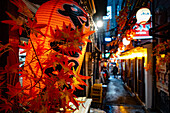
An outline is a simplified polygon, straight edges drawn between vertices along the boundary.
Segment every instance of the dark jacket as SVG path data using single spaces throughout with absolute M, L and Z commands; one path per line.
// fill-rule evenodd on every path
M 116 66 L 114 67 L 113 68 L 112 73 L 114 74 L 112 75 L 117 75 L 118 69 Z

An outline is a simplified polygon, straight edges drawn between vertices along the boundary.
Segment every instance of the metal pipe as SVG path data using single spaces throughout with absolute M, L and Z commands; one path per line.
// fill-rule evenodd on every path
M 152 64 L 153 70 L 153 75 L 152 79 L 153 77 L 152 83 L 153 87 L 152 92 L 152 109 L 156 109 L 156 95 L 157 97 L 156 90 L 156 72 L 155 74 L 156 66 L 156 57 L 157 56 L 153 55 L 153 63 L 152 61 L 153 66 Z M 155 30 L 155 4 L 154 6 L 155 2 L 154 0 L 153 0 L 151 4 L 153 6 L 151 6 L 152 20 L 152 29 Z M 155 48 L 156 44 L 156 39 L 154 35 L 153 36 L 152 49 Z M 154 52 L 153 53 L 154 55 Z

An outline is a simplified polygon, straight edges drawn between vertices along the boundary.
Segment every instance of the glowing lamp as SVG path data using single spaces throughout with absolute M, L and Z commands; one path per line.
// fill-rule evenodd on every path
M 103 26 L 103 23 L 100 19 L 98 22 L 97 20 L 97 25 L 99 28 Z
M 130 44 L 130 40 L 129 42 L 126 38 L 122 38 L 124 39 L 121 41 L 123 41 L 123 45 L 129 45 Z
M 131 39 L 133 39 L 135 31 L 134 33 L 134 30 L 127 30 L 126 33 L 126 37 L 129 42 Z
M 107 62 L 104 62 L 104 65 L 102 66 L 107 67 Z
M 142 8 L 138 10 L 136 14 L 137 23 L 145 24 L 150 18 L 151 17 L 151 13 L 149 9 L 147 8 Z
M 40 45 L 47 49 L 47 50 L 51 48 L 51 46 L 52 46 L 50 41 L 51 39 L 51 37 L 47 37 L 51 35 L 50 31 L 50 27 L 54 30 L 55 30 L 57 25 L 61 30 L 63 27 L 63 21 L 67 27 L 70 23 L 71 24 L 71 28 L 74 29 L 77 27 L 80 28 L 85 24 L 84 33 L 85 33 L 90 30 L 88 14 L 75 2 L 72 0 L 51 0 L 47 2 L 41 5 L 37 11 L 35 17 L 36 15 L 37 20 L 37 24 L 47 24 L 47 27 L 41 29 L 41 32 L 47 36 L 45 37 L 40 35 L 38 38 L 33 34 L 30 34 L 30 37 L 35 48 L 38 48 L 39 46 Z M 37 70 L 37 66 L 38 62 L 36 61 L 32 61 L 34 55 L 34 51 L 32 50 L 31 50 L 27 53 L 26 58 L 25 66 L 26 65 L 30 64 L 33 70 L 30 70 L 29 66 L 25 67 L 25 71 L 26 70 L 30 73 L 36 73 L 37 78 L 41 78 L 40 77 L 42 74 L 41 70 Z M 78 74 L 80 71 L 81 67 L 85 52 L 86 47 L 86 43 L 85 46 L 81 47 L 82 54 L 77 54 L 79 55 L 75 57 L 75 56 L 68 57 L 70 62 L 76 64 L 78 69 Z M 45 62 L 44 61 L 48 59 L 49 52 L 45 52 L 45 50 L 43 56 L 39 57 L 40 62 L 41 64 Z M 31 81 L 23 77 L 23 86 L 26 85 L 30 84 L 34 85 L 35 84 L 34 81 L 30 82 Z M 52 52 L 53 53 L 59 52 L 57 51 L 53 49 Z M 38 87 L 39 84 L 35 85 Z

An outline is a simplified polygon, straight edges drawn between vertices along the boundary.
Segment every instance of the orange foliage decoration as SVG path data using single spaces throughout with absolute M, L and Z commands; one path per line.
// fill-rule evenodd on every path
M 129 8 L 131 5 L 130 0 L 127 0 L 125 6 L 122 7 L 124 8 L 120 11 L 119 12 L 119 16 L 115 16 L 116 20 L 117 23 L 119 27 L 118 28 L 118 34 L 121 34 L 122 33 L 122 29 L 123 29 L 128 19 L 128 14 Z
M 128 12 L 130 9 L 129 8 L 131 5 L 130 0 L 127 0 L 125 5 L 123 7 L 121 11 L 119 11 L 119 16 L 115 16 L 117 24 L 118 24 L 118 29 L 117 27 L 118 34 L 122 34 L 122 36 L 125 35 L 122 31 L 125 26 L 125 25 L 128 20 Z M 119 36 L 118 36 L 114 38 L 116 39 L 106 45 L 107 46 L 119 45 L 117 46 L 118 48 L 120 43 L 121 44 L 121 39 L 120 41 Z M 117 57 L 118 53 L 117 55 L 118 52 L 120 55 L 120 50 L 119 52 L 117 51 L 116 53 L 117 48 L 113 49 L 111 49 L 110 52 L 114 52 L 113 51 L 117 54 L 114 55 L 114 57 Z M 121 45 L 119 46 L 123 47 Z
M 150 70 L 152 67 L 152 63 L 150 59 L 149 64 L 148 62 L 144 68 L 146 71 Z
M 130 30 L 126 30 L 126 38 L 129 42 L 130 41 L 133 39 L 135 30 L 131 29 Z
M 160 66 L 166 64 L 164 63 L 170 64 L 170 52 L 169 54 L 170 46 L 170 41 L 168 38 L 167 41 L 162 42 L 155 46 L 155 48 L 153 48 L 153 52 L 154 54 L 152 55 L 157 57 L 157 61 L 155 73 L 156 73 L 157 79 L 158 80 L 159 73 L 160 69 Z M 162 53 L 164 53 L 164 54 L 163 58 L 162 55 L 161 57 Z
M 41 64 L 44 71 L 47 75 L 52 74 L 52 72 L 48 72 L 53 68 L 49 68 L 51 65 L 54 69 L 56 65 L 67 68 L 63 63 L 63 61 L 59 62 L 58 63 L 54 62 L 46 68 L 46 60 L 50 60 L 49 53 L 51 53 L 57 55 L 65 55 L 64 57 L 68 56 L 68 65 L 71 65 L 71 63 L 74 63 L 75 67 L 79 74 L 85 51 L 86 46 L 87 38 L 83 33 L 87 33 L 87 35 L 90 28 L 88 21 L 88 18 L 86 12 L 76 3 L 72 1 L 64 0 L 52 0 L 50 1 L 45 3 L 40 6 L 36 13 L 37 23 L 40 24 L 45 24 L 48 26 L 40 30 L 45 36 L 41 35 L 37 36 L 33 34 L 30 35 L 35 49 L 38 49 L 37 53 L 40 53 L 46 51 L 39 59 Z M 26 65 L 29 64 L 31 65 L 32 69 L 28 66 L 23 69 L 27 70 L 30 73 L 35 74 L 33 73 L 38 73 L 38 78 L 43 78 L 41 77 L 46 75 L 42 75 L 42 69 L 41 71 L 37 64 L 39 62 L 37 61 L 30 63 L 35 55 L 32 48 L 27 54 L 26 59 Z M 25 77 L 23 79 L 24 85 L 32 84 L 36 84 L 36 86 L 40 85 L 35 83 L 37 82 L 30 83 L 30 80 Z M 45 87 L 42 84 L 41 85 L 41 87 Z M 79 50 L 81 46 L 82 50 Z M 79 29 L 82 27 L 81 31 Z M 78 20 L 81 19 L 81 21 Z
M 91 77 L 80 75 L 79 73 L 87 42 L 90 42 L 87 37 L 95 31 L 89 31 L 89 27 L 88 18 L 86 13 L 77 3 L 72 0 L 52 0 L 45 3 L 38 10 L 35 17 L 33 15 L 25 5 L 22 0 L 11 0 L 12 3 L 17 6 L 21 15 L 20 17 L 16 18 L 11 14 L 7 12 L 8 16 L 13 20 L 5 20 L 0 22 L 8 24 L 13 25 L 12 30 L 19 30 L 20 34 L 24 31 L 30 39 L 28 44 L 19 45 L 18 47 L 24 49 L 21 53 L 26 53 L 26 59 L 24 67 L 18 68 L 21 63 L 17 63 L 17 64 L 0 70 L 1 75 L 13 73 L 20 74 L 24 81 L 23 86 L 18 81 L 15 85 L 11 84 L 7 84 L 8 92 L 5 93 L 8 95 L 7 99 L 4 95 L 0 95 L 0 99 L 2 102 L 0 105 L 1 108 L 0 111 L 5 110 L 5 112 L 9 111 L 26 112 L 30 111 L 35 112 L 41 112 L 45 113 L 54 112 L 72 112 L 76 110 L 81 102 L 77 101 L 76 96 L 72 93 L 77 89 L 84 90 L 79 85 L 88 85 L 81 79 L 88 79 Z M 0 44 L 0 56 L 4 53 L 8 51 L 12 50 L 9 44 L 4 45 Z M 77 107 L 74 110 L 69 104 L 71 102 Z M 0 87 L 6 82 L 0 82 Z M 2 76 L 0 76 L 0 80 L 2 80 Z
M 110 18 L 107 22 L 107 31 L 109 31 L 110 25 Z

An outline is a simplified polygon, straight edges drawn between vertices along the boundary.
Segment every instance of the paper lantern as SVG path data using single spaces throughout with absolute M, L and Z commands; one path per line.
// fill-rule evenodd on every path
M 72 29 L 75 29 L 76 27 L 81 28 L 83 24 L 85 24 L 85 28 L 84 33 L 85 33 L 90 30 L 89 21 L 89 19 L 86 12 L 75 2 L 72 0 L 51 0 L 41 5 L 39 9 L 38 9 L 36 13 L 37 23 L 40 24 L 47 24 L 47 27 L 46 27 L 40 30 L 43 34 L 50 35 L 50 25 L 54 31 L 57 25 L 60 28 L 58 29 L 62 29 L 63 25 L 63 21 L 68 27 L 71 22 L 71 25 Z M 49 37 L 39 36 L 38 40 L 37 38 L 34 34 L 30 34 L 32 41 L 36 49 L 37 48 L 40 46 L 42 46 L 47 49 L 51 48 L 52 44 L 48 41 L 50 41 L 50 38 Z M 37 76 L 39 79 L 42 74 L 41 70 L 37 70 L 37 61 L 32 62 L 31 61 L 34 53 L 33 50 L 31 50 L 27 53 L 25 65 L 27 65 L 31 62 L 30 66 L 31 65 L 33 68 L 32 70 L 27 66 L 25 69 L 29 72 L 33 71 L 34 72 L 38 71 L 38 75 Z M 76 64 L 77 65 L 76 68 L 79 67 L 79 73 L 81 68 L 81 67 L 84 56 L 85 51 L 86 47 L 86 43 L 85 46 L 82 47 L 82 54 L 77 54 L 79 55 L 75 57 L 74 55 L 71 57 L 69 57 L 69 62 L 72 62 Z M 43 63 L 48 57 L 49 52 L 45 52 L 43 56 L 39 57 L 41 63 Z M 30 80 L 28 80 L 25 78 L 23 78 L 23 85 L 33 84 L 34 85 L 36 83 L 30 83 Z M 51 51 L 55 53 L 57 51 L 55 50 Z
M 104 62 L 104 65 L 102 66 L 107 67 L 107 62 Z
M 129 42 L 126 38 L 122 38 L 124 39 L 122 40 L 124 45 L 129 45 L 130 44 L 130 40 Z
M 137 23 L 145 24 L 149 19 L 150 19 L 151 15 L 150 9 L 146 8 L 142 8 L 138 10 L 136 14 Z
M 126 33 L 126 38 L 129 42 L 130 41 L 133 39 L 135 31 L 132 29 L 131 30 L 127 30 Z

